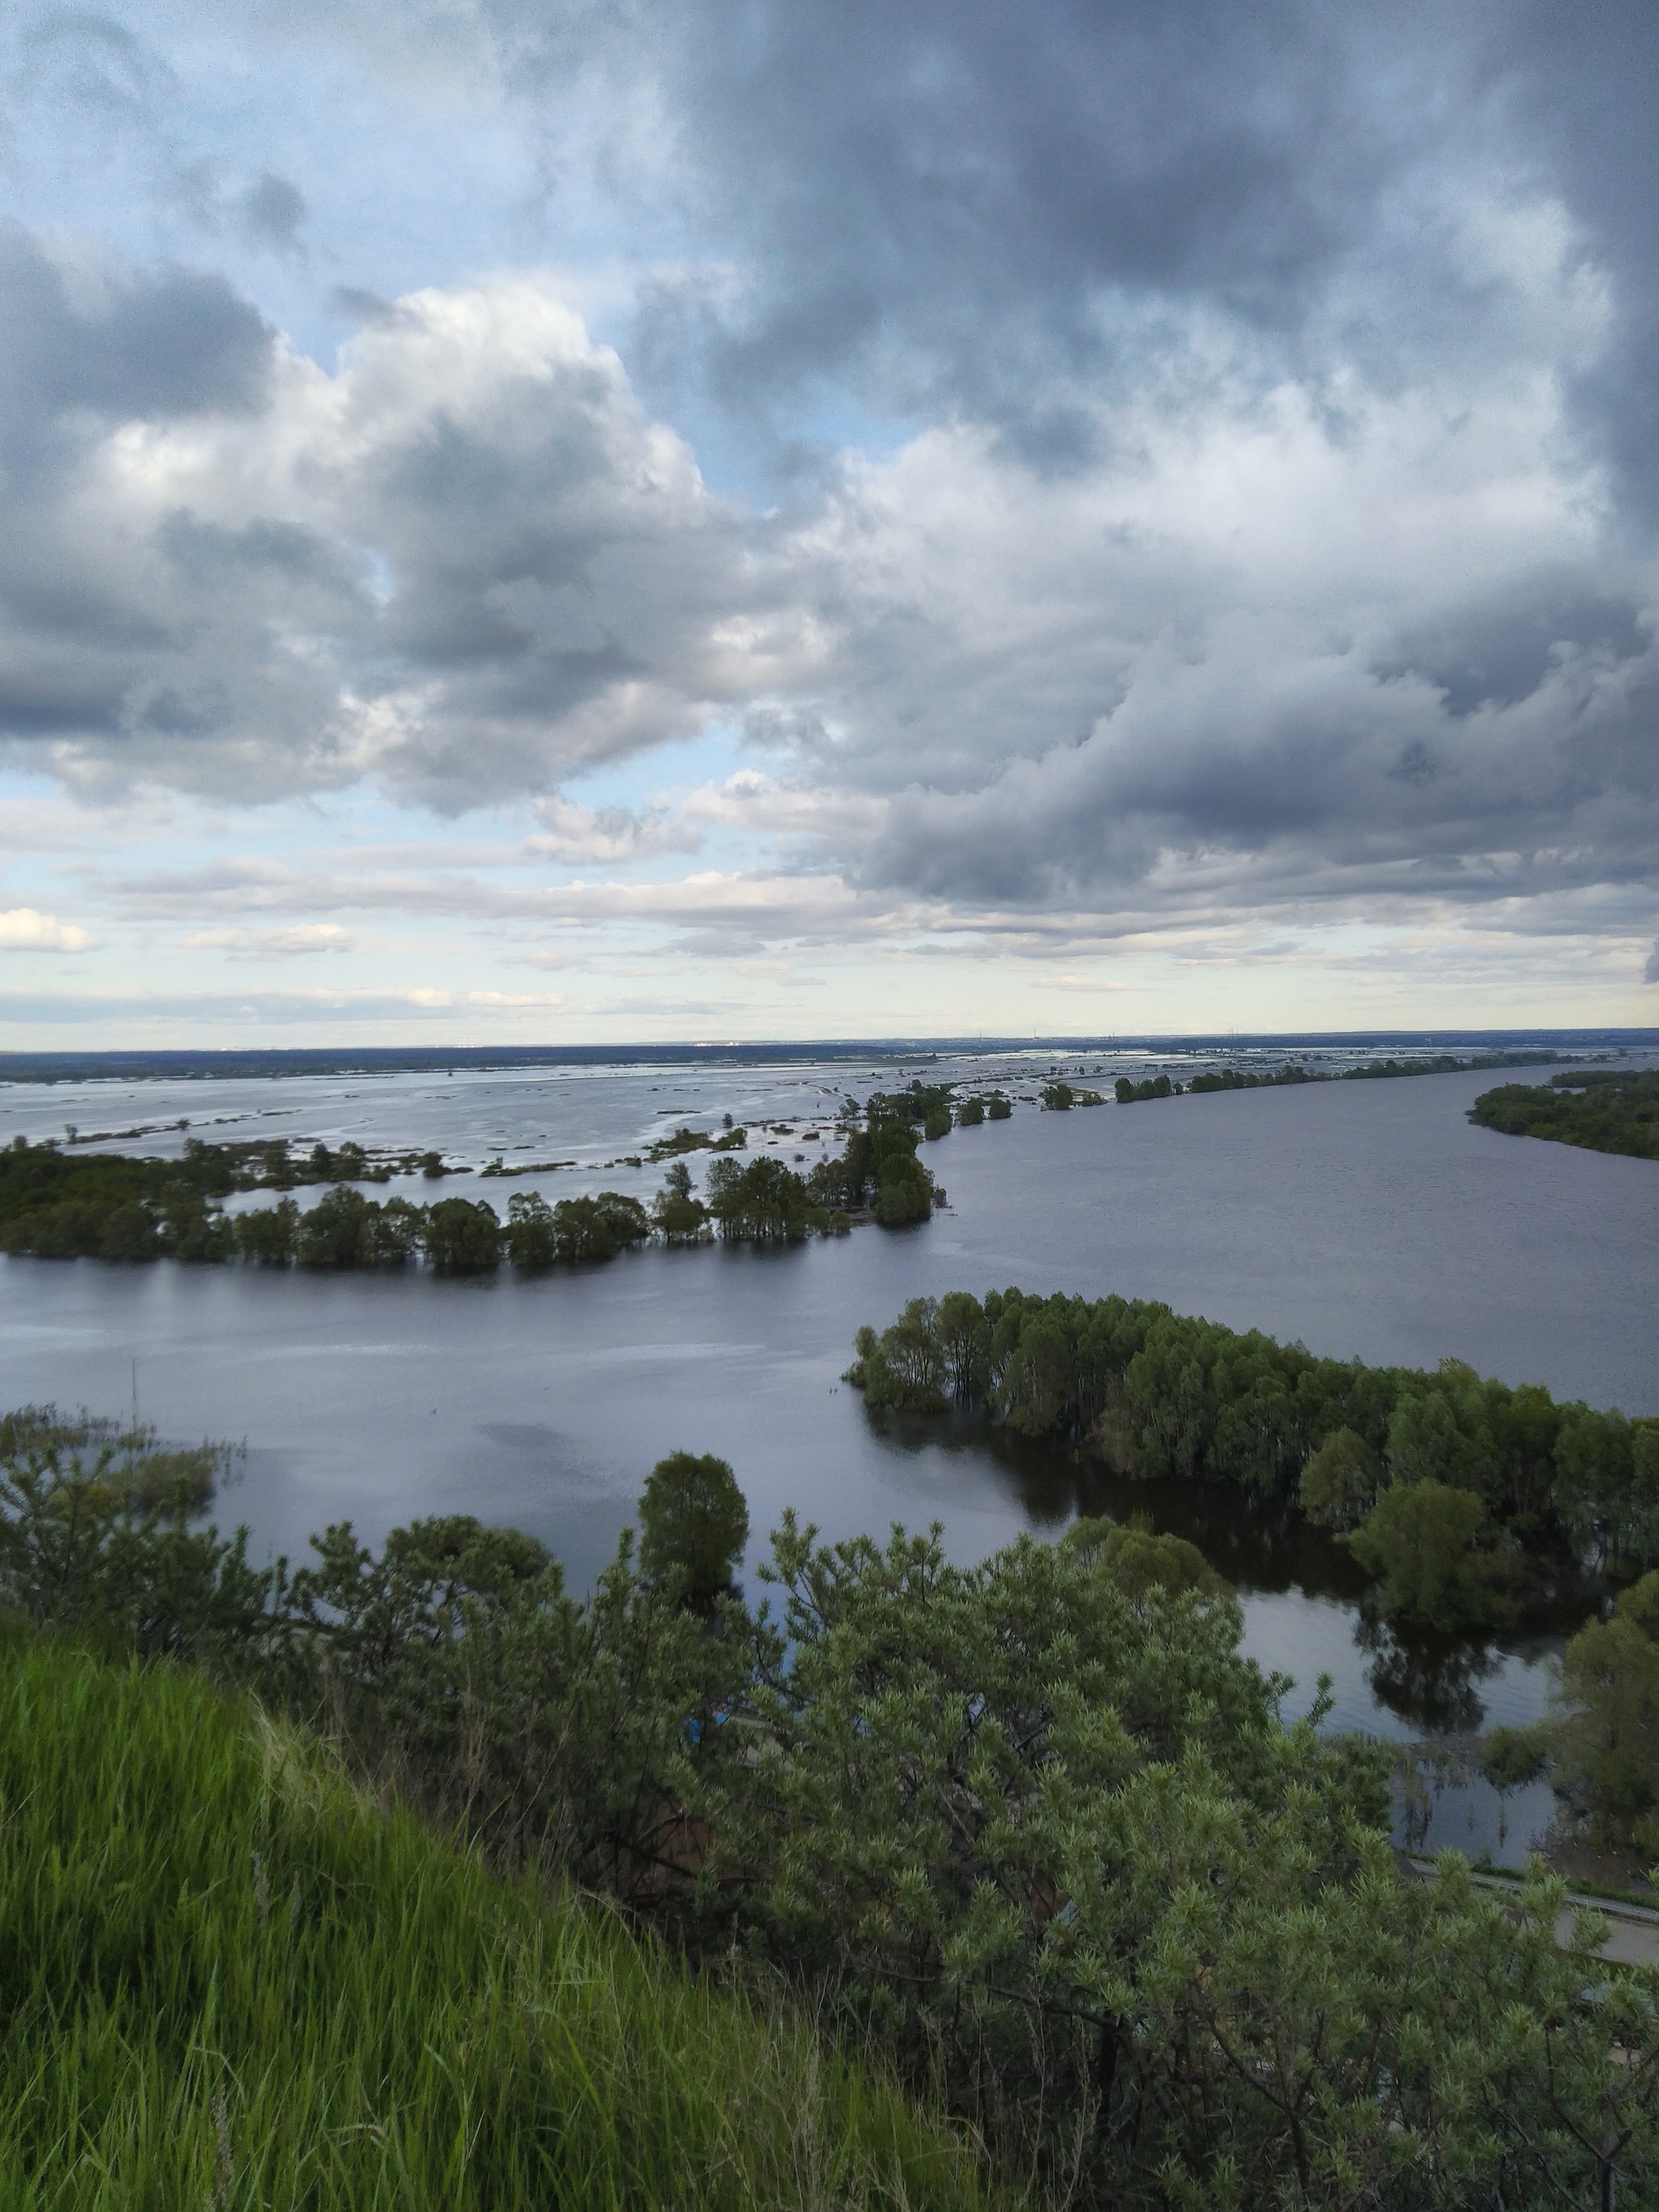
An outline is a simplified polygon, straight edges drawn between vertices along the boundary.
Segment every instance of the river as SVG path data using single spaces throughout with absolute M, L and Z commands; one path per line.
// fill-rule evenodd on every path
M 975 1559 L 1024 1528 L 1054 1534 L 1079 1510 L 1140 1510 L 1194 1537 L 1241 1590 L 1249 1652 L 1296 1680 L 1286 1711 L 1305 1710 L 1321 1673 L 1333 1679 L 1332 1722 L 1407 1739 L 1533 1718 L 1544 1709 L 1555 1637 L 1470 1647 L 1375 1642 L 1350 1563 L 1314 1530 L 1268 1525 L 1232 1498 L 1101 1485 L 1062 1454 L 1018 1449 L 977 1426 L 874 1421 L 841 1378 L 859 1322 L 885 1323 L 910 1296 L 999 1286 L 1148 1297 L 1335 1355 L 1428 1365 L 1454 1355 L 1487 1373 L 1636 1413 L 1659 1412 L 1659 1166 L 1475 1130 L 1464 1111 L 1492 1073 L 1309 1085 L 1049 1115 L 1028 1102 L 1054 1055 L 1008 1059 L 481 1070 L 227 1079 L 0 1085 L 0 1139 L 190 1121 L 196 1133 L 436 1147 L 462 1164 L 569 1158 L 576 1165 L 514 1181 L 446 1180 L 441 1190 L 477 1197 L 615 1188 L 649 1197 L 662 1170 L 611 1164 L 683 1118 L 708 1127 L 728 1113 L 786 1158 L 821 1152 L 839 1102 L 915 1073 L 1002 1079 L 1021 1101 L 1009 1122 L 956 1131 L 924 1151 L 951 1203 L 931 1224 L 770 1250 L 648 1250 L 533 1279 L 439 1280 L 422 1270 L 383 1278 L 0 1260 L 0 1401 L 139 1410 L 171 1438 L 246 1438 L 246 1469 L 218 1510 L 250 1525 L 257 1550 L 297 1550 L 326 1521 L 350 1518 L 369 1539 L 418 1514 L 463 1509 L 542 1536 L 581 1584 L 611 1552 L 652 1463 L 678 1447 L 728 1458 L 751 1503 L 755 1565 L 783 1506 L 794 1505 L 831 1537 L 939 1521 L 951 1556 Z M 1477 1783 L 1442 1792 L 1425 1841 L 1470 1844 L 1511 1863 L 1551 1811 L 1543 1785 L 1499 1801 Z M 141 1148 L 182 1144 L 176 1126 Z

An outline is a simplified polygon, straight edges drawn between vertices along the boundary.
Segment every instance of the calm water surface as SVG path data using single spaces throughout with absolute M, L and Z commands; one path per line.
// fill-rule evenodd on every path
M 1475 1131 L 1462 1110 L 1494 1077 L 1455 1075 L 1237 1093 L 1054 1116 L 1022 1103 L 1009 1123 L 956 1132 L 927 1150 L 951 1208 L 919 1231 L 860 1232 L 783 1251 L 648 1251 L 530 1281 L 310 1276 L 0 1260 L 0 1403 L 43 1400 L 119 1410 L 132 1401 L 168 1436 L 246 1437 L 247 1473 L 220 1510 L 249 1522 L 258 1547 L 295 1552 L 324 1522 L 349 1517 L 368 1538 L 417 1514 L 460 1509 L 535 1531 L 584 1582 L 610 1553 L 652 1462 L 679 1446 L 729 1458 L 750 1498 L 758 1557 L 782 1507 L 793 1504 L 833 1537 L 939 1520 L 952 1557 L 975 1559 L 1025 1528 L 1054 1533 L 1078 1510 L 1143 1511 L 1194 1538 L 1242 1591 L 1250 1653 L 1296 1680 L 1286 1711 L 1305 1710 L 1322 1672 L 1334 1680 L 1333 1722 L 1407 1739 L 1534 1717 L 1546 1700 L 1551 1638 L 1465 1649 L 1378 1644 L 1363 1620 L 1352 1567 L 1317 1532 L 1249 1521 L 1232 1500 L 1096 1483 L 1062 1455 L 1020 1451 L 977 1429 L 875 1422 L 839 1377 L 860 1322 L 885 1322 L 908 1297 L 1003 1285 L 1147 1297 L 1338 1355 L 1430 1365 L 1451 1354 L 1490 1374 L 1638 1413 L 1659 1413 L 1659 1167 Z M 792 1126 L 773 1148 L 816 1157 L 841 1097 L 896 1079 L 872 1067 L 574 1071 L 0 1087 L 0 1139 L 190 1120 L 197 1134 L 438 1146 L 459 1160 L 573 1158 L 577 1165 L 520 1181 L 442 1184 L 504 1207 L 514 1190 L 655 1189 L 662 1170 L 608 1165 L 679 1121 Z M 1512 1860 L 1550 1812 L 1547 1789 L 1498 1800 L 1480 1784 L 1443 1793 L 1427 1841 L 1473 1843 Z M 1018 1093 L 1035 1088 L 1030 1072 L 1000 1060 Z

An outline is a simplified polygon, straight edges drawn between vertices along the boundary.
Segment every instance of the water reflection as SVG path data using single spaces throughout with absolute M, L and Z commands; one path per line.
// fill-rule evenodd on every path
M 1576 1616 L 1545 1624 L 1550 1632 L 1519 1640 L 1449 1635 L 1382 1620 L 1369 1601 L 1370 1583 L 1343 1545 L 1279 1501 L 1257 1498 L 1231 1485 L 1167 1480 L 1131 1481 L 1109 1474 L 1078 1449 L 1019 1437 L 975 1413 L 929 1418 L 878 1409 L 863 1414 L 867 1437 L 878 1449 L 903 1462 L 927 1459 L 997 1474 L 1027 1528 L 1056 1533 L 1075 1516 L 1146 1520 L 1153 1528 L 1191 1541 L 1240 1594 L 1248 1624 L 1271 1621 L 1273 1664 L 1293 1674 L 1300 1687 L 1294 1709 L 1306 1709 L 1317 1675 L 1328 1673 L 1339 1685 L 1335 1724 L 1366 1726 L 1411 1736 L 1467 1736 L 1496 1719 L 1535 1718 L 1543 1711 L 1549 1656 L 1577 1624 Z M 1488 1711 L 1496 1691 L 1502 1711 Z
M 1416 1629 L 1378 1618 L 1368 1606 L 1361 1606 L 1353 1633 L 1359 1648 L 1374 1655 L 1366 1678 L 1379 1704 L 1428 1734 L 1441 1735 L 1471 1733 L 1482 1727 L 1486 1705 L 1475 1687 L 1498 1673 L 1502 1657 L 1491 1643 Z

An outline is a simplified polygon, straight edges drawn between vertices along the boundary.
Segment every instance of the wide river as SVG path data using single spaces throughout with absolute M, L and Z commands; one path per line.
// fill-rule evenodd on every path
M 778 1249 L 650 1249 L 538 1279 L 438 1280 L 422 1269 L 383 1278 L 0 1260 L 0 1404 L 47 1401 L 141 1415 L 172 1438 L 246 1438 L 246 1472 L 218 1510 L 252 1527 L 256 1550 L 302 1551 L 308 1531 L 348 1518 L 369 1539 L 416 1515 L 459 1509 L 534 1531 L 584 1583 L 611 1552 L 653 1462 L 678 1447 L 728 1458 L 751 1503 L 754 1565 L 786 1504 L 835 1537 L 939 1521 L 951 1556 L 973 1560 L 1028 1528 L 1054 1534 L 1078 1510 L 1141 1510 L 1195 1537 L 1241 1590 L 1251 1654 L 1297 1680 L 1285 1710 L 1304 1709 L 1322 1672 L 1334 1682 L 1333 1723 L 1407 1738 L 1532 1718 L 1544 1709 L 1555 1638 L 1463 1649 L 1411 1647 L 1367 1629 L 1350 1565 L 1314 1531 L 1263 1524 L 1227 1498 L 1099 1486 L 1064 1455 L 1012 1449 L 975 1427 L 877 1423 L 840 1377 L 860 1322 L 886 1323 L 908 1297 L 997 1286 L 1146 1297 L 1337 1355 L 1429 1366 L 1453 1355 L 1490 1374 L 1633 1413 L 1659 1413 L 1659 1166 L 1475 1130 L 1463 1109 L 1500 1076 L 1460 1074 L 1291 1087 L 1052 1115 L 1019 1103 L 1010 1122 L 954 1132 L 924 1150 L 951 1202 L 928 1225 Z M 662 1170 L 610 1164 L 682 1120 L 708 1128 L 727 1112 L 787 1159 L 823 1151 L 839 1103 L 908 1075 L 1000 1077 L 1027 1101 L 1053 1060 L 738 1065 L 0 1085 L 0 1140 L 191 1121 L 197 1134 L 437 1147 L 455 1161 L 570 1158 L 576 1165 L 511 1181 L 447 1180 L 436 1188 L 505 1203 L 514 1191 L 655 1190 Z M 1482 1844 L 1511 1862 L 1551 1811 L 1543 1785 L 1498 1802 L 1477 1784 L 1443 1792 L 1426 1841 Z M 184 1141 L 178 1128 L 120 1147 L 163 1152 Z

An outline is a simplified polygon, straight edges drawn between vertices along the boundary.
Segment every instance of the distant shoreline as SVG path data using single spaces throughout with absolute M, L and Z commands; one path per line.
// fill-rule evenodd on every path
M 284 1077 L 524 1070 L 537 1067 L 752 1066 L 1012 1055 L 1210 1054 L 1230 1055 L 1291 1049 L 1362 1052 L 1543 1048 L 1659 1051 L 1659 1029 L 1539 1029 L 1193 1033 L 1036 1037 L 890 1037 L 871 1039 L 701 1041 L 549 1045 L 251 1048 L 0 1053 L 0 1085 L 147 1079 L 279 1079 Z

